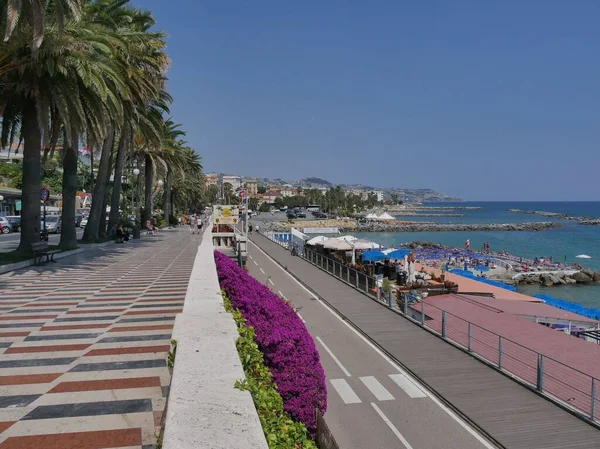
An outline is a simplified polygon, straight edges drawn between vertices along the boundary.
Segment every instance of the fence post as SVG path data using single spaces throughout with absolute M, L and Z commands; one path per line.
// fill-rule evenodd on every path
M 542 354 L 538 354 L 537 375 L 537 390 L 541 392 L 543 391 L 544 375 L 544 369 L 543 356 Z
M 442 311 L 442 338 L 446 339 L 446 328 L 447 324 L 446 317 L 446 311 Z
M 423 300 L 421 300 L 421 301 L 421 323 L 424 327 L 425 323 L 424 304 Z
M 499 340 L 498 351 L 499 351 L 498 358 L 498 368 L 501 369 L 502 369 L 503 351 L 503 343 L 502 336 L 499 336 Z
M 389 307 L 392 308 L 392 293 L 393 289 L 391 285 L 390 285 L 389 289 L 388 302 Z
M 350 284 L 350 267 L 347 267 L 347 283 Z
M 595 421 L 596 403 L 595 405 L 596 399 L 596 379 L 592 378 L 591 400 L 591 417 L 592 421 Z
M 359 289 L 359 271 L 355 270 L 355 280 L 356 288 Z
M 365 279 L 365 281 L 366 285 L 365 290 L 368 296 L 369 293 L 368 282 L 368 277 L 366 274 Z
M 471 348 L 472 332 L 471 322 L 468 322 L 468 351 L 471 352 Z
M 408 296 L 405 294 L 401 294 L 403 299 L 404 311 L 404 315 L 407 316 L 408 314 Z

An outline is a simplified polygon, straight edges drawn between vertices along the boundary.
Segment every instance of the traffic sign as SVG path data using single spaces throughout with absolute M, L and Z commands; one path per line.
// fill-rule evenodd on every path
M 46 202 L 49 198 L 50 194 L 49 190 L 47 188 L 43 187 L 40 192 L 40 198 L 42 202 Z

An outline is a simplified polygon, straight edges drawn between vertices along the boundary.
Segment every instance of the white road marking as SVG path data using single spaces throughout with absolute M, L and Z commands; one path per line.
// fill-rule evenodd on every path
M 303 323 L 306 323 L 306 321 L 298 312 L 297 314 Z
M 379 401 L 387 401 L 395 399 L 393 395 L 373 376 L 367 376 L 365 377 L 360 377 L 360 379 L 363 383 Z
M 284 273 L 288 275 L 298 286 L 304 290 L 335 317 L 346 326 L 368 345 L 393 367 L 412 381 L 421 388 L 424 393 L 437 405 L 478 441 L 487 449 L 498 449 L 492 445 L 451 410 L 427 390 L 427 388 L 388 357 L 376 346 L 347 322 L 332 309 L 328 305 L 324 303 L 311 291 L 295 278 L 292 274 L 288 272 L 282 267 L 269 255 L 257 245 L 253 242 L 250 242 L 268 259 L 278 268 Z
M 321 338 L 317 336 L 316 339 L 331 357 L 334 361 L 337 364 L 347 377 L 351 377 L 351 375 L 348 371 L 334 354 L 325 344 Z
M 270 284 L 274 286 L 274 283 L 273 282 L 269 277 L 268 281 Z
M 261 273 L 264 274 L 265 274 L 265 272 L 261 267 L 260 269 Z
M 281 297 L 285 299 L 285 297 L 281 291 L 278 291 L 278 293 Z
M 360 399 L 352 389 L 345 379 L 330 379 L 329 381 L 344 402 L 346 404 L 362 403 Z
M 371 403 L 371 405 L 392 431 L 402 443 L 406 449 L 413 449 L 406 439 L 383 412 L 379 408 L 375 403 Z
M 258 266 L 258 264 L 254 259 L 253 261 L 256 266 Z
M 394 374 L 389 376 L 409 397 L 414 398 L 424 398 L 428 396 L 415 384 L 409 378 L 402 374 Z

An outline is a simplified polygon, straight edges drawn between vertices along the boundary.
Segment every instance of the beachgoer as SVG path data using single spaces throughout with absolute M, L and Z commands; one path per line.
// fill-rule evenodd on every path
M 467 251 L 470 251 L 471 247 L 470 239 L 467 239 L 465 243 L 465 247 Z

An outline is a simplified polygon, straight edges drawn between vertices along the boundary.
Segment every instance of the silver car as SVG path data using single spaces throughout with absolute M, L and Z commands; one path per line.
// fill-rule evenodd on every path
M 62 221 L 60 216 L 56 215 L 50 215 L 46 217 L 45 229 L 49 233 L 53 233 L 57 234 L 61 232 L 62 225 Z M 44 220 L 42 219 L 40 228 L 43 229 Z

